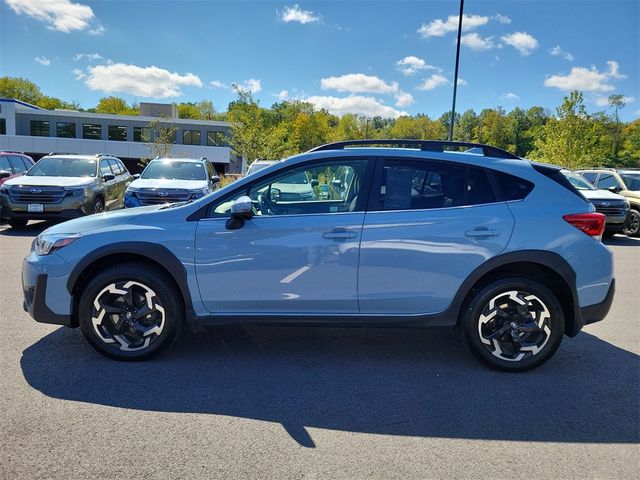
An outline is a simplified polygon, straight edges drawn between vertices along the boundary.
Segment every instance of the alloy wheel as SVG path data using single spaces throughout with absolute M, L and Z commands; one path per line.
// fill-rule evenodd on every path
M 522 291 L 512 290 L 495 295 L 488 303 L 480 315 L 478 323 L 478 331 L 479 337 L 484 347 L 501 360 L 517 362 L 538 354 L 546 345 L 551 335 L 551 317 L 548 307 L 535 295 Z
M 161 334 L 165 325 L 165 310 L 155 292 L 149 287 L 139 282 L 133 281 L 121 281 L 107 285 L 96 296 L 93 303 L 93 315 L 91 320 L 94 331 L 101 341 L 123 351 L 136 351 L 148 348 Z
M 629 215 L 628 221 L 623 230 L 623 234 L 630 236 L 636 236 L 640 231 L 640 213 L 635 211 L 631 211 Z

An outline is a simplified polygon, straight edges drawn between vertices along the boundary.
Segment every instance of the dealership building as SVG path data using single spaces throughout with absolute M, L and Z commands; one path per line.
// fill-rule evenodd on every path
M 178 118 L 176 106 L 172 104 L 140 103 L 140 115 L 117 115 L 83 112 L 72 110 L 48 110 L 14 99 L 0 98 L 0 150 L 25 152 L 36 160 L 51 152 L 59 152 L 79 154 L 94 154 L 101 153 L 113 155 L 123 160 L 133 174 L 139 171 L 139 160 L 154 157 L 152 146 L 158 135 L 158 130 L 163 130 L 171 145 L 171 156 L 195 158 L 205 157 L 212 162 L 219 173 L 239 173 L 242 163 L 236 159 L 227 143 L 230 126 L 228 122 L 186 119 Z

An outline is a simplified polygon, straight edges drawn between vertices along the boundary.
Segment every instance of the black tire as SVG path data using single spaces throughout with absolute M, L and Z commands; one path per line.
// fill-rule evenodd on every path
M 17 229 L 25 228 L 29 220 L 25 219 L 9 219 L 7 222 L 12 228 Z
M 628 215 L 627 221 L 622 231 L 626 235 L 632 237 L 636 237 L 640 236 L 640 213 L 639 211 L 631 209 Z
M 564 331 L 564 314 L 557 298 L 549 289 L 529 277 L 519 276 L 496 280 L 479 290 L 468 303 L 461 314 L 461 332 L 466 345 L 478 359 L 488 366 L 496 370 L 519 372 L 538 367 L 551 358 L 561 343 Z M 489 307 L 493 300 L 493 308 Z M 502 303 L 496 305 L 497 300 Z
M 105 206 L 104 201 L 101 197 L 97 197 L 94 201 L 93 206 L 93 210 L 91 213 L 95 214 L 97 213 L 101 213 L 105 211 Z
M 603 237 L 604 239 L 608 239 L 612 238 L 615 234 L 616 232 L 609 230 L 605 230 L 603 233 Z
M 140 263 L 127 263 L 106 269 L 92 279 L 82 293 L 78 306 L 79 325 L 83 334 L 93 348 L 112 359 L 133 361 L 149 359 L 157 355 L 170 346 L 181 329 L 184 318 L 184 305 L 173 282 L 162 270 Z M 97 301 L 100 308 L 94 307 Z

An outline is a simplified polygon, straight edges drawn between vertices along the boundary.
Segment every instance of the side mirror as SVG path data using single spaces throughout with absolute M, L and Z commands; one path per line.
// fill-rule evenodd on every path
M 133 173 L 133 178 L 136 179 L 140 178 L 140 174 L 138 173 L 134 174 Z
M 102 176 L 104 182 L 105 181 L 111 181 L 115 179 L 115 175 L 113 174 L 106 174 Z
M 219 176 L 212 176 L 211 179 L 211 183 L 214 184 L 219 183 L 221 179 Z
M 613 193 L 617 193 L 621 191 L 622 189 L 620 187 L 616 186 L 611 186 L 606 189 Z
M 0 179 L 11 177 L 12 173 L 6 170 L 0 170 Z
M 245 221 L 251 219 L 253 215 L 253 205 L 250 197 L 246 196 L 241 196 L 232 203 L 231 208 L 231 215 L 226 224 L 226 228 L 230 230 L 241 228 L 244 225 Z

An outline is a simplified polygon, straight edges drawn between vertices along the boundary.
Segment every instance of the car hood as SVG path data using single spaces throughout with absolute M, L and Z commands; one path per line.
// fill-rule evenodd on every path
M 130 188 L 135 188 L 140 189 L 144 188 L 153 189 L 181 189 L 192 190 L 203 189 L 208 185 L 206 180 L 186 180 L 164 179 L 136 179 L 130 184 Z
M 624 200 L 624 196 L 605 190 L 578 190 L 582 195 L 589 200 Z
M 101 229 L 115 225 L 130 224 L 135 218 L 156 212 L 164 206 L 161 205 L 154 205 L 150 206 L 133 208 L 85 216 L 54 225 L 47 229 L 43 234 L 60 234 L 77 233 L 81 234 Z
M 25 175 L 15 178 L 13 178 L 5 182 L 5 186 L 21 185 L 32 186 L 53 186 L 60 187 L 81 186 L 91 184 L 97 179 L 93 177 L 65 177 L 53 176 L 49 177 L 45 176 L 31 176 Z

